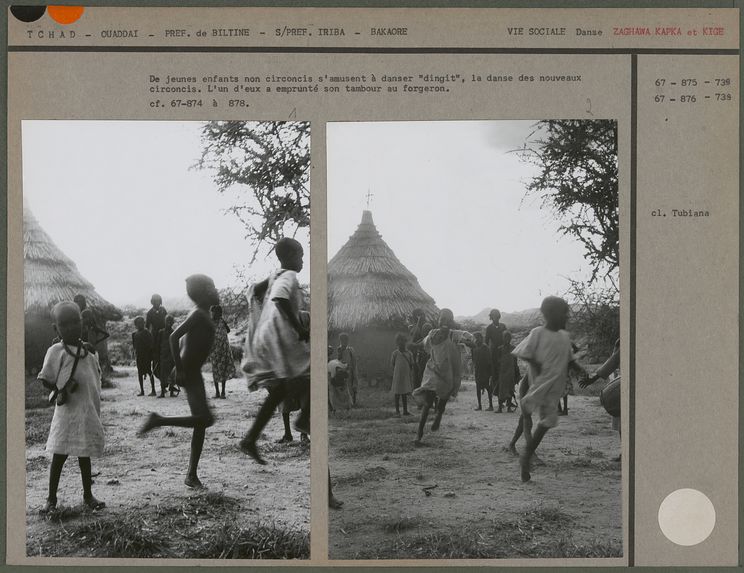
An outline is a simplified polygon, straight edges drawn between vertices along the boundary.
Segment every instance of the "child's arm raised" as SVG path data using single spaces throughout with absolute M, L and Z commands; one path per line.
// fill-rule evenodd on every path
M 299 320 L 299 317 L 294 314 L 290 300 L 283 298 L 274 298 L 273 301 L 287 319 L 292 327 L 297 333 L 300 341 L 309 341 L 309 331 L 303 327 Z
M 185 321 L 178 326 L 171 334 L 169 338 L 169 344 L 174 362 L 174 366 L 176 371 L 176 378 L 177 382 L 182 381 L 184 376 L 183 366 L 179 346 L 179 342 L 182 337 L 189 332 L 195 322 L 195 311 L 192 311 L 188 316 Z

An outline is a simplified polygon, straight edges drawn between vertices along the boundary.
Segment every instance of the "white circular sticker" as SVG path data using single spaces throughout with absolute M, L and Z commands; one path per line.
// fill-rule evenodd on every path
M 658 514 L 659 525 L 664 535 L 675 544 L 683 546 L 691 546 L 699 544 L 709 537 L 715 526 L 716 515 L 714 506 L 708 497 L 697 489 L 683 488 L 672 492 L 661 503 Z

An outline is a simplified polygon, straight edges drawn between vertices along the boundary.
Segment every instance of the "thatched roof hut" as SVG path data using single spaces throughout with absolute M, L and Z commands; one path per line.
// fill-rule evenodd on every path
M 370 211 L 364 210 L 360 225 L 347 242 L 330 261 L 328 267 L 328 299 L 329 343 L 336 344 L 334 336 L 343 331 L 348 332 L 368 377 L 387 374 L 390 353 L 395 349 L 394 337 L 397 332 L 405 332 L 408 319 L 414 309 L 421 308 L 432 321 L 438 311 L 434 301 L 420 286 L 417 279 L 399 260 L 377 231 Z
M 78 294 L 85 296 L 88 306 L 94 310 L 99 321 L 119 320 L 123 317 L 121 311 L 98 294 L 91 283 L 80 274 L 74 262 L 61 251 L 39 224 L 28 207 L 24 204 L 23 219 L 24 272 L 24 298 L 26 357 L 26 368 L 32 370 L 39 367 L 47 348 L 51 345 L 54 335 L 51 325 L 50 310 L 57 303 L 64 300 L 71 300 Z

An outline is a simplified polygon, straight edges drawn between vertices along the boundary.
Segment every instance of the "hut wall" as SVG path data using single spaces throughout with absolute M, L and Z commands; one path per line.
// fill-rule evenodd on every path
M 24 320 L 25 332 L 25 368 L 27 372 L 34 375 L 40 371 L 47 351 L 56 335 L 52 323 L 51 319 L 48 314 L 44 315 L 41 313 L 27 313 Z
M 395 337 L 401 330 L 374 328 L 369 328 L 356 331 L 349 331 L 349 344 L 355 349 L 358 361 L 359 376 L 363 379 L 388 379 L 392 377 L 392 372 L 390 366 L 390 357 L 395 348 Z M 329 342 L 335 350 L 338 346 L 338 332 L 329 333 Z

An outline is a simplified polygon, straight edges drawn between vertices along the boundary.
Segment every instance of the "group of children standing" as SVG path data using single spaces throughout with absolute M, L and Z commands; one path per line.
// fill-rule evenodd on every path
M 144 382 L 149 376 L 151 388 L 150 396 L 165 397 L 168 390 L 172 398 L 180 393 L 180 389 L 175 380 L 174 361 L 169 339 L 174 329 L 175 320 L 162 305 L 162 297 L 155 293 L 151 298 L 151 307 L 144 318 L 139 316 L 134 319 L 135 331 L 132 335 L 132 342 L 136 363 L 140 391 L 138 396 L 144 396 Z M 212 375 L 215 388 L 215 398 L 226 399 L 225 387 L 226 381 L 237 376 L 228 336 L 230 329 L 223 317 L 223 308 L 217 303 L 209 308 L 211 318 L 215 326 L 215 335 L 209 358 L 212 366 Z M 154 376 L 160 380 L 161 390 L 160 394 L 156 394 Z
M 240 449 L 260 463 L 266 463 L 259 454 L 256 441 L 279 403 L 286 398 L 296 398 L 301 405 L 295 428 L 309 435 L 309 321 L 296 275 L 302 268 L 303 249 L 295 239 L 283 238 L 276 245 L 275 250 L 282 268 L 252 289 L 251 314 L 258 319 L 250 325 L 243 369 L 253 389 L 267 388 L 269 393 L 246 436 L 239 442 Z M 101 372 L 94 346 L 83 339 L 84 321 L 80 307 L 72 301 L 63 301 L 54 306 L 51 315 L 58 340 L 48 349 L 38 379 L 51 391 L 50 399 L 56 402 L 46 448 L 52 455 L 49 480 L 49 492 L 44 511 L 54 511 L 57 506 L 57 491 L 63 466 L 68 456 L 78 456 L 82 478 L 84 504 L 91 509 L 100 509 L 106 506 L 92 495 L 91 458 L 102 456 L 104 447 L 104 434 L 100 406 Z M 219 296 L 211 278 L 205 275 L 192 275 L 186 279 L 186 291 L 196 308 L 174 330 L 159 296 L 152 296 L 153 307 L 147 319 L 136 319 L 137 330 L 133 339 L 134 348 L 145 350 L 137 356 L 140 396 L 144 394 L 143 377 L 149 373 L 154 396 L 153 367 L 155 340 L 168 349 L 175 384 L 186 391 L 190 416 L 166 416 L 151 412 L 138 432 L 141 437 L 156 427 L 169 426 L 193 428 L 190 457 L 185 484 L 192 488 L 202 488 L 198 468 L 207 429 L 216 421 L 207 400 L 201 368 L 212 353 L 214 366 L 220 363 L 213 354 L 226 348 L 215 345 L 220 329 L 227 335 L 227 324 L 220 324 Z M 156 371 L 165 372 L 169 363 L 158 354 Z

